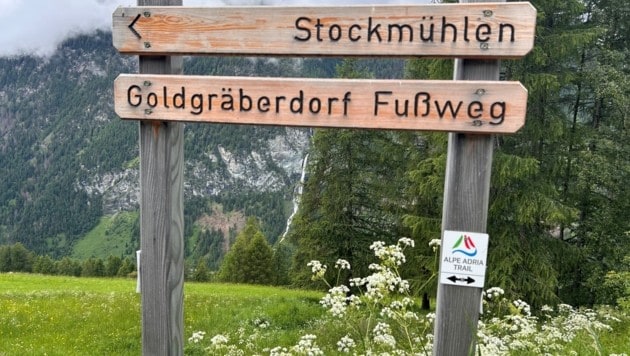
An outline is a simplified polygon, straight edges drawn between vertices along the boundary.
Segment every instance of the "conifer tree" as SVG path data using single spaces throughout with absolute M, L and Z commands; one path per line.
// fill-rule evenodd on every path
M 309 157 L 308 178 L 305 184 L 299 211 L 294 220 L 288 239 L 297 247 L 290 272 L 292 282 L 298 285 L 311 285 L 309 261 L 315 259 L 332 266 L 338 258 L 348 260 L 352 266 L 352 274 L 366 275 L 373 256 L 368 248 L 374 240 L 395 241 L 400 235 L 400 203 L 406 151 L 398 133 L 380 130 L 336 129 L 320 129 L 315 131 Z M 357 60 L 344 60 L 337 69 L 339 77 L 348 78 L 367 78 L 370 74 L 357 70 Z
M 258 220 L 253 217 L 249 217 L 244 228 L 237 236 L 235 242 L 226 255 L 221 266 L 219 273 L 219 279 L 225 282 L 263 284 L 271 284 L 273 280 L 272 272 L 273 254 L 271 247 L 262 233 L 260 227 Z
M 196 266 L 192 277 L 193 281 L 200 282 L 208 282 L 210 279 L 210 271 L 208 267 L 206 261 L 202 260 L 201 258 Z

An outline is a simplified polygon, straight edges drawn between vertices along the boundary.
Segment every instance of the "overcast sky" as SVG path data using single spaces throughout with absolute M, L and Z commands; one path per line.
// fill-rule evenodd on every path
M 72 35 L 91 32 L 97 29 L 110 29 L 112 21 L 111 15 L 117 6 L 133 6 L 137 5 L 137 0 L 0 0 L 0 56 L 7 56 L 23 54 L 35 54 L 43 56 L 50 55 L 61 41 Z M 225 1 L 215 0 L 183 0 L 184 5 L 189 6 L 265 5 L 320 5 L 331 4 L 335 5 L 352 4 L 384 4 L 426 2 L 430 0 L 399 0 L 317 0 L 305 1 L 291 0 L 287 1 L 273 0 L 229 0 Z

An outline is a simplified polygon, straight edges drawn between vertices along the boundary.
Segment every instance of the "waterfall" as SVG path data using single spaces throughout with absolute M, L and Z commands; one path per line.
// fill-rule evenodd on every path
M 298 210 L 301 197 L 305 180 L 307 163 L 308 159 L 308 154 L 306 154 L 302 162 L 301 176 L 298 185 L 294 191 L 294 195 L 292 200 L 293 204 L 293 210 L 289 217 L 287 221 L 285 230 L 281 237 L 280 242 L 282 242 L 288 233 L 293 219 L 296 214 Z

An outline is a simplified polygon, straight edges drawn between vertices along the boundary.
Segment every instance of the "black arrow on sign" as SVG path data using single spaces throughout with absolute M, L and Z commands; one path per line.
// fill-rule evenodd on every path
M 446 278 L 454 283 L 457 283 L 458 281 L 467 282 L 467 284 L 470 284 L 476 281 L 468 275 L 466 278 L 458 278 L 458 277 L 454 275 Z
M 142 38 L 140 34 L 135 30 L 134 26 L 141 16 L 142 15 L 138 14 L 128 27 L 134 34 L 138 39 L 140 39 Z

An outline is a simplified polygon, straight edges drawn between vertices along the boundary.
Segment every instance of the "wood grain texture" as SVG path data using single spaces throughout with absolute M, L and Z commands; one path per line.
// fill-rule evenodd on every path
M 123 75 L 115 80 L 115 110 L 120 117 L 126 119 L 185 121 L 242 124 L 273 125 L 443 131 L 485 133 L 513 133 L 523 126 L 526 112 L 527 91 L 519 82 L 462 81 L 343 80 L 339 79 L 309 79 L 229 77 Z
M 476 135 L 456 133 L 449 133 L 442 224 L 442 231 L 449 230 L 486 233 L 489 196 L 494 137 L 490 135 Z M 482 288 L 477 288 L 440 284 L 438 286 L 436 317 L 434 331 L 434 339 L 433 356 L 462 356 L 474 354 L 477 326 L 482 293 Z M 456 60 L 454 80 L 499 80 L 500 65 L 498 61 L 484 60 Z
M 142 308 L 142 355 L 183 355 L 184 343 L 183 310 L 184 259 L 183 224 L 183 124 L 170 122 L 139 122 L 140 155 L 140 228 L 141 238 L 140 244 L 142 252 L 140 268 Z M 182 74 L 182 57 L 157 57 L 139 56 L 140 73 L 163 74 Z M 181 5 L 181 0 L 139 0 L 139 5 Z
M 140 205 L 141 245 L 142 255 L 141 264 L 143 355 L 182 355 L 184 343 L 183 330 L 183 284 L 184 280 L 183 207 L 183 127 L 182 123 L 164 122 L 140 122 L 140 172 L 141 188 Z M 171 72 L 173 58 L 140 58 L 140 71 L 153 73 L 161 71 Z
M 336 7 L 180 7 L 176 8 L 158 7 L 120 7 L 113 13 L 113 44 L 120 52 L 131 54 L 165 54 L 266 55 L 277 56 L 288 55 L 311 56 L 366 56 L 405 57 L 415 56 L 485 58 L 516 58 L 526 55 L 533 47 L 536 9 L 527 2 L 504 4 L 470 4 L 342 6 Z

